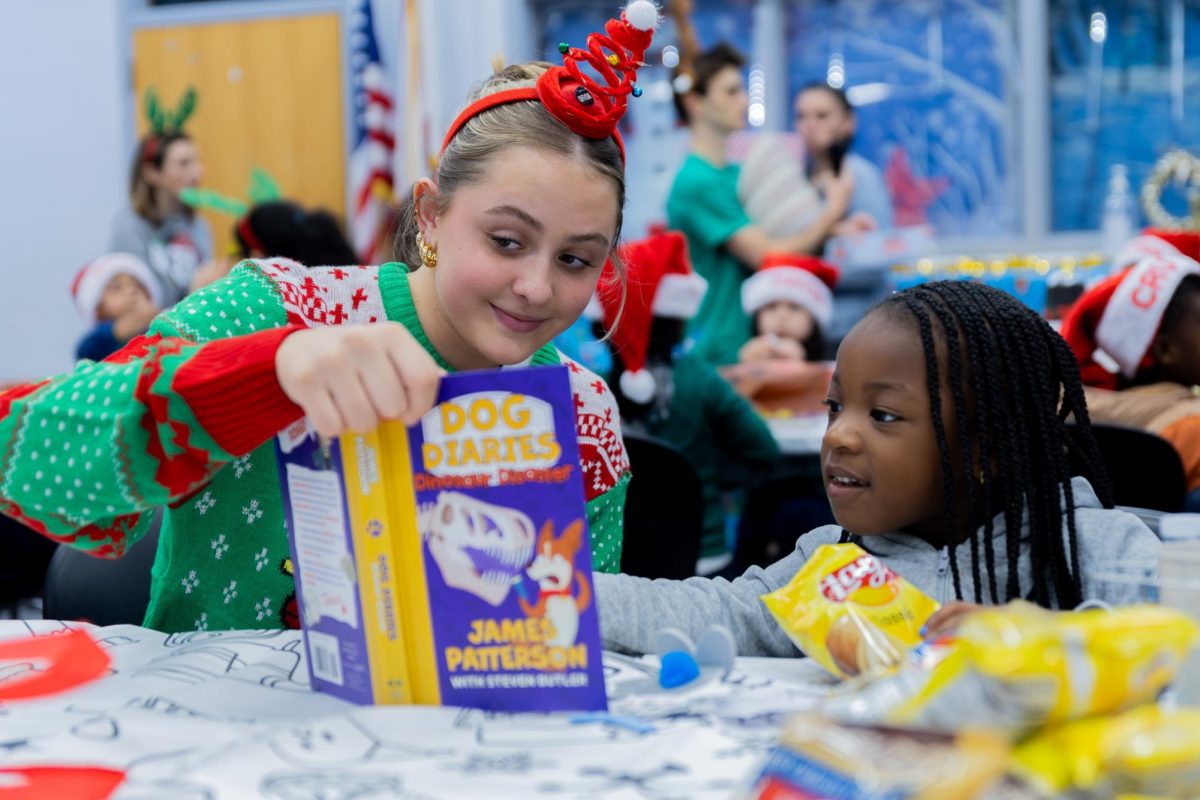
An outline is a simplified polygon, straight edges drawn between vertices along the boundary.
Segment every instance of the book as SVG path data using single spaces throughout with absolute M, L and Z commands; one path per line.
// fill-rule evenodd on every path
M 362 704 L 430 704 L 501 710 L 606 710 L 598 619 L 592 588 L 591 552 L 569 377 L 565 367 L 553 366 L 452 374 L 442 378 L 436 406 L 412 427 L 387 421 L 371 432 L 321 441 L 303 419 L 278 435 L 277 452 L 298 603 L 314 688 Z

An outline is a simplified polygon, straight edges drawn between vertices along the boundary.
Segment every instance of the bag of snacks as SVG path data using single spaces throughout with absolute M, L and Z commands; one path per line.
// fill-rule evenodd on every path
M 1110 611 L 1054 612 L 1018 600 L 1006 606 L 986 609 L 969 616 L 961 625 L 956 639 L 942 659 L 930 670 L 909 664 L 893 675 L 830 699 L 824 709 L 832 715 L 859 722 L 884 723 L 929 730 L 952 731 L 965 724 L 984 725 L 1019 736 L 1043 725 L 1120 711 L 1152 700 L 1175 677 L 1197 635 L 1197 625 L 1181 612 L 1158 606 L 1131 606 Z
M 1068 792 L 1085 792 L 1092 796 L 1113 797 L 1130 794 L 1159 797 L 1200 797 L 1200 709 L 1165 710 L 1155 705 L 1146 705 L 1117 716 L 1091 718 L 1045 729 L 1026 740 L 1014 752 L 1012 772 L 1039 792 L 1055 796 Z
M 800 650 L 840 678 L 883 674 L 895 669 L 903 662 L 909 650 L 921 642 L 920 630 L 939 605 L 894 573 L 878 559 L 853 543 L 819 546 L 802 568 L 787 585 L 761 598 L 780 625 Z
M 817 715 L 805 714 L 791 719 L 783 730 L 779 744 L 770 752 L 748 796 L 753 800 L 805 800 L 834 797 L 843 800 L 917 799 L 926 800 L 977 797 L 1004 773 L 1009 750 L 1004 738 L 985 731 L 964 731 L 954 735 L 924 734 L 879 727 L 850 725 Z

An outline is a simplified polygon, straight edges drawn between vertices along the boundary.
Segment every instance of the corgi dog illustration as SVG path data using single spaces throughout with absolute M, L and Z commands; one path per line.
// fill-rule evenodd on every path
M 578 632 L 580 615 L 588 606 L 591 600 L 591 588 L 586 576 L 575 568 L 575 558 L 580 547 L 584 545 L 583 520 L 577 520 L 568 525 L 558 537 L 553 536 L 553 523 L 548 520 L 543 526 L 537 540 L 534 558 L 525 571 L 539 586 L 538 601 L 532 605 L 523 597 L 518 598 L 523 612 L 530 617 L 545 617 L 553 626 L 556 634 L 546 643 L 559 647 L 568 647 L 574 644 Z M 574 591 L 573 585 L 578 585 L 578 596 Z

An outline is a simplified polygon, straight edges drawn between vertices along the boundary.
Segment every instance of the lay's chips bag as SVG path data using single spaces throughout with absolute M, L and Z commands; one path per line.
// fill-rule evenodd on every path
M 853 543 L 819 546 L 788 585 L 761 598 L 781 626 L 800 650 L 840 678 L 887 673 L 902 664 L 909 650 L 921 642 L 920 630 L 939 605 L 894 573 L 878 559 Z

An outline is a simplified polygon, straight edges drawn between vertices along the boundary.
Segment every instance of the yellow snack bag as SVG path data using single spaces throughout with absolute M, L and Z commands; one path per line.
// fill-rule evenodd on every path
M 982 610 L 965 619 L 949 652 L 930 671 L 906 664 L 901 670 L 846 696 L 831 697 L 824 706 L 825 713 L 856 722 L 891 724 L 926 730 L 952 731 L 969 722 L 1020 735 L 1046 725 L 1124 710 L 1153 700 L 1176 675 L 1197 635 L 1197 625 L 1181 612 L 1158 606 L 1130 606 L 1109 612 L 1097 609 L 1078 612 L 1047 611 L 1020 600 L 1004 606 Z
M 1150 704 L 1114 717 L 1095 717 L 1045 729 L 1026 740 L 1014 752 L 1011 769 L 1014 774 L 1042 793 L 1056 795 L 1069 790 L 1090 792 L 1094 795 L 1123 796 L 1200 797 L 1200 709 L 1189 708 L 1170 711 Z
M 937 603 L 891 571 L 883 562 L 853 543 L 820 546 L 787 585 L 760 598 L 799 649 L 834 674 L 843 678 L 890 671 L 902 663 L 907 652 L 921 642 L 920 629 L 938 607 Z

